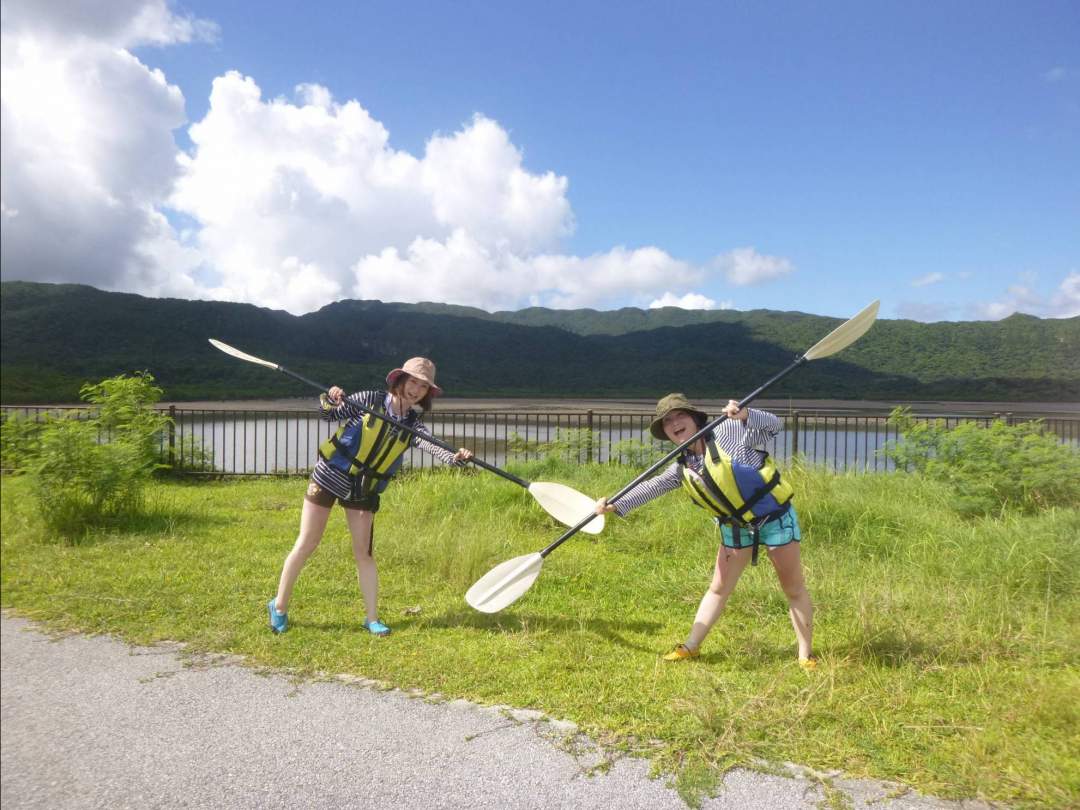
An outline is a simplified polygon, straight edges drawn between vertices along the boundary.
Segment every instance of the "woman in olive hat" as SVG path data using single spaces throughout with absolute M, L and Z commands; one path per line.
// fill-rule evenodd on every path
M 373 552 L 373 519 L 379 507 L 380 496 L 402 464 L 404 452 L 413 445 L 449 465 L 460 466 L 474 454 L 463 448 L 453 453 L 395 427 L 395 421 L 431 436 L 414 407 L 428 411 L 442 390 L 435 382 L 435 364 L 427 358 L 415 357 L 386 375 L 387 390 L 360 391 L 345 398 L 343 389 L 334 385 L 321 399 L 321 416 L 328 421 L 344 421 L 335 434 L 320 447 L 319 457 L 305 494 L 299 536 L 285 561 L 276 596 L 267 603 L 271 629 L 278 634 L 288 629 L 287 611 L 293 587 L 305 563 L 321 542 L 332 506 L 341 503 L 350 532 L 360 588 L 364 599 L 366 616 L 362 626 L 378 637 L 388 635 L 391 629 L 379 620 L 377 612 L 378 578 Z M 358 405 L 389 419 L 366 413 Z
M 667 470 L 637 485 L 612 505 L 603 499 L 597 503 L 597 513 L 617 512 L 621 516 L 665 493 L 683 487 L 695 504 L 708 510 L 720 525 L 722 540 L 717 554 L 712 581 L 702 599 L 687 639 L 664 657 L 669 662 L 697 658 L 701 644 L 717 620 L 747 563 L 756 563 L 760 545 L 764 545 L 789 604 L 789 613 L 797 640 L 799 665 L 809 671 L 817 666 L 812 651 L 812 604 L 805 582 L 800 557 L 799 543 L 801 536 L 790 485 L 781 478 L 764 445 L 782 430 L 782 421 L 764 410 L 742 408 L 732 399 L 722 411 L 729 418 L 691 444 Z M 683 444 L 709 422 L 706 414 L 692 405 L 682 393 L 673 393 L 659 400 L 649 431 L 657 438 Z

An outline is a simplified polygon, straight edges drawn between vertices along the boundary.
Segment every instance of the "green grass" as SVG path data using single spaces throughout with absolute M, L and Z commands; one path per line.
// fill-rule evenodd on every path
M 796 473 L 805 565 L 816 606 L 816 647 L 823 666 L 813 675 L 799 671 L 784 599 L 767 562 L 747 571 L 697 662 L 671 666 L 658 657 L 683 638 L 711 572 L 717 537 L 703 513 L 675 494 L 641 509 L 625 521 L 613 517 L 601 537 L 578 535 L 551 556 L 530 592 L 500 615 L 477 614 L 462 601 L 466 588 L 499 561 L 541 549 L 561 532 L 523 491 L 486 474 L 437 471 L 394 483 L 375 522 L 383 617 L 396 631 L 389 639 L 375 639 L 360 629 L 361 605 L 344 520 L 336 512 L 324 541 L 297 583 L 287 634 L 276 638 L 266 628 L 265 606 L 295 535 L 304 484 L 297 479 L 153 484 L 150 513 L 118 530 L 92 533 L 74 545 L 46 536 L 23 478 L 2 479 L 2 605 L 51 627 L 117 635 L 138 644 L 173 638 L 198 649 L 240 654 L 254 665 L 359 675 L 452 698 L 533 708 L 574 721 L 604 744 L 648 754 L 690 800 L 711 789 L 724 767 L 786 761 L 904 783 L 929 794 L 1003 801 L 1019 806 L 1059 807 L 1080 804 L 1080 640 L 1080 509 L 1059 509 L 1028 517 L 964 520 L 949 512 L 942 491 L 918 478 L 899 475 L 836 476 L 816 471 Z M 619 467 L 547 465 L 518 469 L 533 480 L 559 480 L 596 495 L 617 491 L 636 471 Z

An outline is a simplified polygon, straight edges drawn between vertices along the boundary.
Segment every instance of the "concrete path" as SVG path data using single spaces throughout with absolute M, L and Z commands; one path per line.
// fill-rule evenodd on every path
M 478 707 L 463 701 L 436 702 L 341 680 L 296 682 L 278 674 L 263 674 L 224 658 L 186 655 L 175 644 L 136 648 L 107 637 L 47 636 L 26 620 L 5 616 L 0 621 L 0 799 L 4 808 L 375 808 L 381 810 L 437 808 L 537 808 L 685 810 L 686 805 L 664 780 L 649 779 L 646 761 L 617 758 L 608 770 L 594 768 L 606 757 L 568 725 L 548 721 L 532 713 Z M 822 781 L 737 771 L 729 774 L 719 795 L 703 803 L 705 809 L 780 810 L 825 806 Z M 973 808 L 982 804 L 941 802 L 874 783 L 831 779 L 832 787 L 846 793 L 851 807 L 896 810 Z

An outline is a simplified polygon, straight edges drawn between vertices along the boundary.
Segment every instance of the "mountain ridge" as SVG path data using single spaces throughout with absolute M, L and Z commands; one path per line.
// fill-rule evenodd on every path
M 457 305 L 343 299 L 301 316 L 248 304 L 150 297 L 102 291 L 85 285 L 3 282 L 0 286 L 0 399 L 6 404 L 77 400 L 79 385 L 118 373 L 146 369 L 154 374 L 170 399 L 238 399 L 296 395 L 299 385 L 285 377 L 223 355 L 206 342 L 211 336 L 324 381 L 359 388 L 379 386 L 387 370 L 418 353 L 436 359 L 440 384 L 460 396 L 654 396 L 680 389 L 696 397 L 736 395 L 753 389 L 842 322 L 839 318 L 769 310 L 548 310 L 541 308 L 495 313 Z M 776 386 L 770 394 L 807 398 L 1080 401 L 1080 318 L 1046 319 L 1018 314 L 997 322 L 920 322 L 880 319 L 865 337 L 838 356 L 811 363 Z

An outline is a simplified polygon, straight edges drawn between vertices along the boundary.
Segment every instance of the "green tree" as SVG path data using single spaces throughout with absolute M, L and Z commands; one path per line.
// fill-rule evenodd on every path
M 896 408 L 889 417 L 901 435 L 900 441 L 889 443 L 883 453 L 900 468 L 920 473 L 948 485 L 952 491 L 952 502 L 957 511 L 967 514 L 985 514 L 1009 508 L 1030 512 L 1056 505 L 1080 506 L 1080 450 L 1071 445 L 1062 443 L 1037 420 L 1011 426 L 996 420 L 986 426 L 970 421 L 948 429 L 941 420 L 921 421 L 915 419 L 908 408 Z
M 82 399 L 94 406 L 87 418 L 59 418 L 47 420 L 42 426 L 30 468 L 35 496 L 45 523 L 50 529 L 70 538 L 79 537 L 90 527 L 122 521 L 141 512 L 144 506 L 144 488 L 154 471 L 160 467 L 158 452 L 161 432 L 168 426 L 169 418 L 153 409 L 163 393 L 149 373 L 141 372 L 131 376 L 119 375 L 81 388 Z

